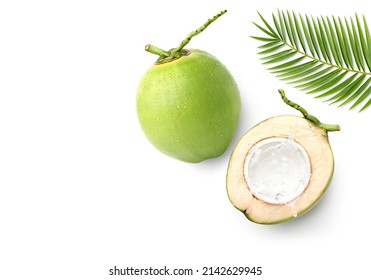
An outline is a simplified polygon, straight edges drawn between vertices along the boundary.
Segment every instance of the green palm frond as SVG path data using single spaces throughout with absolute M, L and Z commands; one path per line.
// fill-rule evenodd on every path
M 253 23 L 262 32 L 262 36 L 253 36 L 251 37 L 262 42 L 259 53 L 264 64 L 269 66 L 268 70 L 285 82 L 291 83 L 304 92 L 314 94 L 318 97 L 324 98 L 332 104 L 336 103 L 340 107 L 351 103 L 350 109 L 360 106 L 360 112 L 371 105 L 371 37 L 365 17 L 360 18 L 356 13 L 355 18 L 325 17 L 316 17 L 298 14 L 293 12 L 278 10 L 277 14 L 272 14 L 273 24 L 269 24 L 259 12 L 262 24 Z

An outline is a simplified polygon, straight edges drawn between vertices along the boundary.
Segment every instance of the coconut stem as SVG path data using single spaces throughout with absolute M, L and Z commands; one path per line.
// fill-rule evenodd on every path
M 224 10 L 220 12 L 213 17 L 209 19 L 200 27 L 194 31 L 189 33 L 187 36 L 181 43 L 174 51 L 175 52 L 180 52 L 190 41 L 193 37 L 199 34 L 203 31 L 213 22 L 221 16 L 227 12 L 227 10 Z
M 145 50 L 151 53 L 155 54 L 159 56 L 166 56 L 166 57 L 170 55 L 170 53 L 162 49 L 152 45 L 149 44 L 145 46 Z
M 151 53 L 155 54 L 159 56 L 158 63 L 166 62 L 167 61 L 171 61 L 172 59 L 180 57 L 185 54 L 190 54 L 187 52 L 183 52 L 183 48 L 188 44 L 193 37 L 199 34 L 203 31 L 213 22 L 221 16 L 227 12 L 227 10 L 223 10 L 217 14 L 213 17 L 209 19 L 200 27 L 194 31 L 188 34 L 186 38 L 181 42 L 179 46 L 168 51 L 166 51 L 162 49 L 155 46 L 149 44 L 145 46 L 145 50 Z
M 309 114 L 303 107 L 296 103 L 288 99 L 287 98 L 285 94 L 284 90 L 280 89 L 279 92 L 283 101 L 288 105 L 301 112 L 305 118 L 313 123 L 317 126 L 322 128 L 327 131 L 340 131 L 340 126 L 337 124 L 325 124 L 320 122 L 319 119 L 314 116 Z

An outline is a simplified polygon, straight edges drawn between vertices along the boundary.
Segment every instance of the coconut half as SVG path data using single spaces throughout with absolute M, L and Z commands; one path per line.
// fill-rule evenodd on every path
M 263 224 L 272 224 L 286 221 L 304 214 L 314 206 L 322 196 L 327 188 L 332 178 L 334 169 L 334 160 L 332 150 L 328 140 L 327 130 L 302 117 L 285 115 L 273 117 L 262 122 L 255 126 L 243 135 L 234 149 L 230 158 L 227 174 L 227 190 L 229 198 L 233 205 L 245 214 L 250 221 Z

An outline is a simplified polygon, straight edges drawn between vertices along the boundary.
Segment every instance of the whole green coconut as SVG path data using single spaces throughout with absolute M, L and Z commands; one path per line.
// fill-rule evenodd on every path
M 204 51 L 184 48 L 191 38 L 201 32 L 213 21 L 227 11 L 223 11 L 208 21 L 201 27 L 188 35 L 178 48 L 166 51 L 150 45 L 146 45 L 146 50 L 159 55 L 159 59 L 145 73 L 140 81 L 137 92 L 137 111 L 140 124 L 147 138 L 157 149 L 169 156 L 182 161 L 194 163 L 222 155 L 230 144 L 237 126 L 240 114 L 241 102 L 238 87 L 232 76 L 223 64 L 215 57 Z

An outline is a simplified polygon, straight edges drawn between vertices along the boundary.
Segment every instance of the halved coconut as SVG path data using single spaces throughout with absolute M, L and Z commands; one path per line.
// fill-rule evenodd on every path
M 243 135 L 234 149 L 229 162 L 227 174 L 227 190 L 229 198 L 233 205 L 245 214 L 249 220 L 257 223 L 266 224 L 280 223 L 302 215 L 314 206 L 322 196 L 327 188 L 332 178 L 334 169 L 334 157 L 328 139 L 327 130 L 318 126 L 307 118 L 285 115 L 271 118 L 264 121 L 255 126 Z

